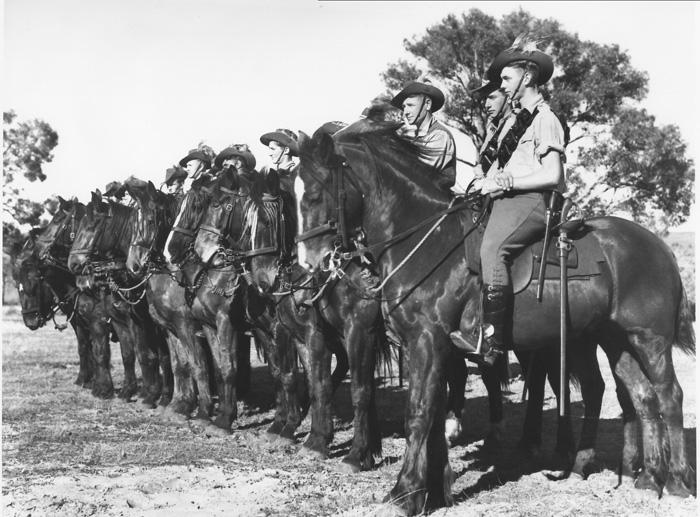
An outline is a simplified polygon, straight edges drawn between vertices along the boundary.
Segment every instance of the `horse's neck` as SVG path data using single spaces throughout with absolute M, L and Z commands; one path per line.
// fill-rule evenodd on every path
M 130 207 L 127 215 L 119 222 L 117 217 L 112 218 L 112 224 L 106 224 L 104 231 L 108 237 L 107 243 L 103 246 L 101 245 L 106 241 L 100 238 L 100 249 L 96 251 L 101 254 L 122 254 L 125 258 L 128 254 L 133 232 L 133 225 L 137 215 L 137 211 Z
M 47 282 L 51 288 L 59 298 L 63 298 L 72 290 L 75 285 L 75 276 L 60 268 L 53 266 L 48 266 L 51 270 L 51 274 L 46 276 Z
M 389 164 L 376 160 L 377 167 L 383 167 L 382 171 L 375 171 L 365 163 L 360 169 L 365 187 L 364 205 L 363 226 L 368 237 L 368 242 L 373 243 L 388 239 L 401 232 L 409 229 L 448 207 L 450 203 L 449 195 L 439 190 L 428 178 L 420 177 L 414 179 Z

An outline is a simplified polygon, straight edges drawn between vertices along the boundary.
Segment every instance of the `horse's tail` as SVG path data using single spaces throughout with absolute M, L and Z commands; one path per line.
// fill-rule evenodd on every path
M 684 287 L 682 287 L 682 296 L 677 313 L 675 345 L 685 353 L 691 355 L 695 355 L 695 335 L 693 326 L 694 316 L 694 311 L 692 311 L 687 298 L 686 292 Z

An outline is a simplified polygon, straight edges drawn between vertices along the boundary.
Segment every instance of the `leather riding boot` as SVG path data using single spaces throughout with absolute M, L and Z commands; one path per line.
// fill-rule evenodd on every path
M 497 359 L 506 352 L 505 341 L 505 332 L 507 311 L 512 302 L 513 294 L 511 286 L 486 285 L 484 289 L 483 298 L 483 307 L 484 311 L 483 320 L 484 325 L 482 349 L 484 363 L 493 366 Z

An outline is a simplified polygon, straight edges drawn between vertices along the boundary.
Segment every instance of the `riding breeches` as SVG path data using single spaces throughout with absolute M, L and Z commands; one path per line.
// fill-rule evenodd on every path
M 527 192 L 494 199 L 491 214 L 484 233 L 481 249 L 481 258 L 483 282 L 489 285 L 506 286 L 511 285 L 510 272 L 510 266 L 514 258 L 528 246 L 540 239 L 544 236 L 546 211 L 543 194 L 539 192 Z

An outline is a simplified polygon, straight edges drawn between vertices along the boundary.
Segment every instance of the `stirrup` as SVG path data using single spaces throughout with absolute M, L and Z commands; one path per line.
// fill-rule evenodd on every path
M 454 345 L 460 350 L 467 353 L 467 355 L 474 354 L 479 355 L 482 347 L 483 335 L 483 330 L 481 326 L 479 326 L 478 340 L 476 346 L 465 338 L 463 333 L 459 330 L 451 332 L 449 336 Z

